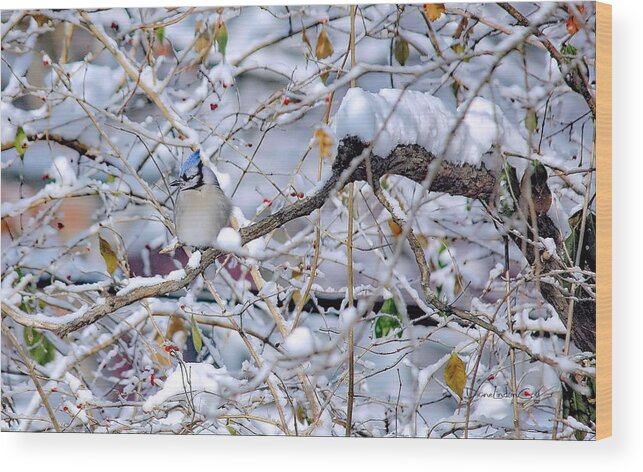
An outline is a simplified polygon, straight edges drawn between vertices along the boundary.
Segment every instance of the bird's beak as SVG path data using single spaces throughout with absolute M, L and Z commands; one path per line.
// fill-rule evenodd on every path
M 170 186 L 180 186 L 182 184 L 182 180 L 181 179 L 177 179 L 171 182 L 170 181 Z

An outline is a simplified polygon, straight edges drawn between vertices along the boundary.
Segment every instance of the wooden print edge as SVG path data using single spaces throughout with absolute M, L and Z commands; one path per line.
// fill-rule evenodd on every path
M 596 438 L 601 439 L 611 436 L 612 431 L 612 215 L 612 99 L 612 5 L 596 2 L 596 81 L 597 113 L 596 122 L 597 184 L 597 261 L 596 314 L 597 318 L 596 383 Z

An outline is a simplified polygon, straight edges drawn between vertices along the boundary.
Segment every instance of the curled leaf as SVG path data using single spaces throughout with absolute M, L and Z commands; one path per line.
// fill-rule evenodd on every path
M 204 31 L 199 34 L 195 42 L 194 47 L 195 51 L 201 55 L 207 53 L 212 44 L 212 39 L 210 35 L 207 31 Z
M 391 229 L 392 234 L 397 237 L 398 236 L 402 233 L 402 228 L 391 218 L 387 221 L 390 231 Z
M 440 18 L 440 17 L 445 10 L 445 6 L 444 3 L 427 3 L 429 4 L 424 4 L 423 9 L 425 15 L 429 21 L 433 22 Z
M 100 253 L 103 258 L 105 262 L 107 272 L 112 276 L 118 266 L 118 258 L 116 254 L 108 241 L 103 238 L 99 235 L 99 245 Z
M 566 22 L 566 26 L 567 32 L 571 35 L 573 35 L 577 33 L 580 29 L 580 27 L 576 18 L 573 14 L 570 14 L 567 19 Z
M 195 320 L 194 316 L 192 316 L 191 321 L 191 330 L 192 342 L 196 352 L 198 353 L 202 350 L 203 344 L 201 335 Z
M 329 133 L 322 127 L 318 127 L 314 132 L 314 137 L 319 147 L 320 155 L 321 158 L 332 158 L 332 150 L 335 143 L 333 136 Z
M 312 51 L 312 46 L 306 34 L 306 28 L 302 28 L 302 41 L 305 46 L 307 51 Z

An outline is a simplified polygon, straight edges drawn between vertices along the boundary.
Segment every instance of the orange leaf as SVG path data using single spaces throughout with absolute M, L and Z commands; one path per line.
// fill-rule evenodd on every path
M 397 237 L 398 236 L 402 233 L 402 229 L 392 218 L 387 221 L 390 229 L 393 235 Z
M 573 15 L 570 14 L 567 19 L 566 24 L 566 28 L 569 34 L 572 35 L 576 34 L 580 29 L 580 27 L 576 19 Z
M 444 3 L 432 3 L 430 4 L 424 4 L 423 9 L 425 15 L 429 21 L 433 22 L 440 18 L 440 17 L 445 10 L 445 6 Z
M 335 143 L 333 137 L 322 127 L 318 127 L 314 132 L 314 137 L 319 146 L 320 156 L 323 158 L 331 158 L 332 154 L 332 149 Z

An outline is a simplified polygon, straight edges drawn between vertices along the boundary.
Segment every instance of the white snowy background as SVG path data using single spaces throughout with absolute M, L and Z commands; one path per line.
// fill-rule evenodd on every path
M 593 122 L 585 99 L 570 89 L 550 55 L 498 5 L 449 4 L 437 19 L 426 20 L 421 5 L 377 5 L 358 8 L 356 26 L 356 68 L 346 61 L 350 31 L 349 7 L 181 8 L 41 11 L 39 15 L 2 11 L 2 303 L 27 313 L 32 320 L 57 326 L 79 318 L 109 294 L 125 295 L 142 287 L 185 278 L 185 270 L 199 265 L 201 253 L 158 252 L 174 243 L 171 231 L 172 197 L 166 184 L 193 148 L 200 148 L 234 204 L 237 223 L 245 226 L 315 193 L 330 173 L 332 158 L 321 157 L 316 129 L 336 144 L 347 134 L 374 141 L 374 153 L 383 157 L 398 144 L 419 144 L 447 161 L 485 166 L 497 172 L 504 162 L 484 154 L 494 146 L 504 152 L 520 176 L 532 158 L 548 166 L 554 201 L 549 213 L 565 237 L 569 232 L 567 218 L 582 205 L 592 168 Z M 236 255 L 218 261 L 186 289 L 131 304 L 61 339 L 48 330 L 26 331 L 23 325 L 4 316 L 3 323 L 28 352 L 35 335 L 52 359 L 23 357 L 3 332 L 3 430 L 53 431 L 53 417 L 63 431 L 344 435 L 347 399 L 347 332 L 355 334 L 355 384 L 353 435 L 375 436 L 551 438 L 561 375 L 577 366 L 563 355 L 565 329 L 557 314 L 539 295 L 520 249 L 511 245 L 512 309 L 522 344 L 558 362 L 556 369 L 518 352 L 515 363 L 520 429 L 516 432 L 509 347 L 484 331 L 441 317 L 422 298 L 416 261 L 366 183 L 355 184 L 354 284 L 359 316 L 347 306 L 347 199 L 345 189 L 331 195 L 319 216 L 302 217 L 240 249 L 231 230 L 218 240 Z M 503 236 L 479 201 L 427 191 L 403 177 L 386 176 L 386 191 L 398 209 L 416 209 L 412 225 L 424 244 L 433 288 L 444 302 L 494 318 L 497 327 L 506 330 Z M 568 5 L 526 4 L 519 6 L 555 45 L 570 44 L 594 80 L 594 5 L 584 4 L 582 29 L 570 35 Z M 444 369 L 454 351 L 464 363 L 469 394 L 463 399 L 445 384 Z M 397 326 L 384 336 L 375 331 L 382 312 L 359 301 L 395 299 Z M 123 263 L 110 277 L 99 244 L 99 234 Z M 586 427 L 566 417 L 558 432 L 565 439 Z M 311 303 L 294 325 L 298 304 L 312 277 Z M 334 51 L 318 60 L 315 49 L 323 30 Z M 403 66 L 393 49 L 402 37 L 410 48 Z M 211 35 L 223 24 L 227 30 L 226 52 Z M 26 365 L 34 369 L 50 405 L 44 404 Z M 436 322 L 428 326 L 407 315 L 413 308 Z M 283 333 L 275 324 L 275 312 L 283 324 Z M 462 126 L 452 129 L 462 113 Z

